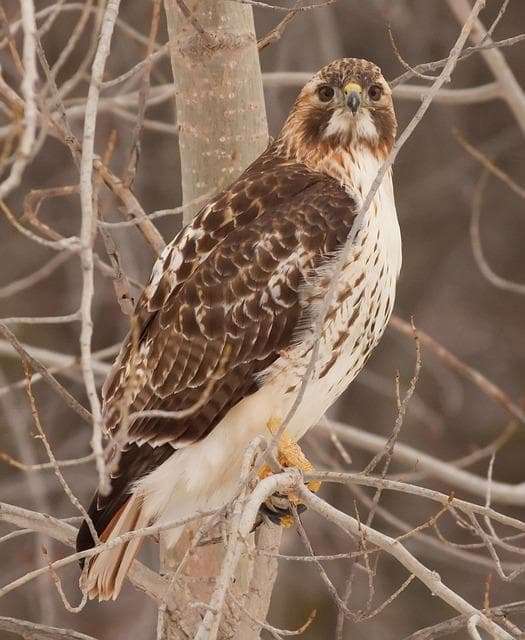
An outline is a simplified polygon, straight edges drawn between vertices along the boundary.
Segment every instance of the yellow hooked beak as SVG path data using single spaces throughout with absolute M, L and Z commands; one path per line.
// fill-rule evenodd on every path
M 354 115 L 355 115 L 358 110 L 361 103 L 362 87 L 356 83 L 350 82 L 344 86 L 343 90 L 345 97 L 346 103 Z

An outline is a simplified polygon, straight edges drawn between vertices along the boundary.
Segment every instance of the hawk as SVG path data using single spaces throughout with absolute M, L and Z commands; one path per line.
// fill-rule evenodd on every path
M 397 127 L 390 88 L 376 65 L 361 59 L 344 58 L 322 68 L 301 90 L 279 135 L 227 190 L 215 196 L 163 251 L 138 302 L 131 330 L 103 388 L 105 426 L 119 449 L 109 495 L 96 494 L 88 512 L 102 542 L 149 524 L 165 524 L 221 507 L 235 498 L 244 451 L 257 435 L 270 436 L 282 422 L 297 397 L 316 339 L 315 331 L 340 252 L 350 235 L 352 243 L 324 318 L 316 362 L 307 389 L 278 446 L 286 464 L 312 468 L 295 443 L 314 425 L 360 371 L 381 337 L 392 311 L 401 263 L 401 239 L 395 206 L 391 170 L 386 174 L 358 228 L 353 229 L 361 205 L 394 142 Z M 102 600 L 116 598 L 142 538 L 137 537 L 89 559 L 87 587 L 90 595 Z M 95 544 L 85 521 L 78 534 L 77 550 L 85 550 Z M 166 531 L 167 548 L 175 546 L 183 527 Z

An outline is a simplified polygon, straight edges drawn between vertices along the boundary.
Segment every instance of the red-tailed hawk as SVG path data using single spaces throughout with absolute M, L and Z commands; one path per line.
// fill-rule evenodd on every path
M 213 198 L 164 250 L 136 307 L 136 332 L 126 340 L 103 389 L 105 425 L 122 449 L 109 496 L 96 495 L 89 511 L 100 538 L 105 541 L 135 528 L 174 521 L 222 506 L 235 497 L 242 459 L 249 443 L 259 434 L 266 435 L 283 420 L 294 402 L 311 355 L 317 318 L 340 250 L 352 230 L 359 208 L 395 139 L 396 121 L 389 87 L 377 66 L 362 59 L 340 59 L 320 70 L 301 91 L 278 137 L 252 165 L 225 191 Z M 286 438 L 297 441 L 314 425 L 359 372 L 381 336 L 391 313 L 401 261 L 401 245 L 391 175 L 388 171 L 355 235 L 330 308 L 325 316 L 317 361 L 304 398 L 286 428 Z M 100 554 L 89 561 L 88 591 L 101 599 L 116 598 L 139 545 L 137 538 Z M 86 523 L 82 524 L 76 545 L 80 551 L 94 545 Z M 130 415 L 157 410 L 186 412 L 184 416 Z M 167 531 L 168 547 L 175 545 L 181 527 Z

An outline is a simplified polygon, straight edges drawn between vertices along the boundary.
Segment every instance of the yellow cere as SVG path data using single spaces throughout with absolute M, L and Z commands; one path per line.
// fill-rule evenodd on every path
M 360 95 L 362 91 L 362 87 L 356 83 L 354 83 L 350 82 L 344 86 L 343 90 L 346 96 L 350 93 L 355 91 Z

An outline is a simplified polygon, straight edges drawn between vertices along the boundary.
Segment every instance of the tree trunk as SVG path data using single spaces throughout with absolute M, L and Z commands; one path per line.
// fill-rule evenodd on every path
M 267 146 L 268 132 L 259 59 L 254 28 L 252 7 L 222 0 L 164 0 L 169 33 L 171 58 L 176 94 L 176 106 L 180 150 L 183 202 L 189 206 L 184 215 L 184 223 L 188 223 L 204 203 L 204 198 L 228 186 Z M 232 592 L 234 597 L 225 610 L 220 633 L 221 638 L 253 640 L 259 637 L 259 625 L 248 621 L 239 604 L 259 620 L 265 620 L 277 571 L 271 558 L 246 554 L 241 559 Z M 219 572 L 224 550 L 222 544 L 198 548 L 186 565 L 184 575 L 191 577 L 185 584 L 188 601 L 208 602 L 213 589 L 213 580 L 205 580 Z M 163 638 L 193 637 L 188 628 L 194 625 L 188 614 L 182 609 L 165 616 Z M 281 537 L 280 528 L 262 526 L 257 535 L 257 545 L 266 550 L 278 550 Z M 177 558 L 181 558 L 192 536 L 190 531 L 178 545 Z M 178 626 L 183 627 L 187 635 L 179 635 Z
M 254 29 L 252 8 L 235 2 L 219 0 L 207 0 L 179 2 L 175 0 L 165 0 L 171 49 L 171 59 L 175 85 L 183 197 L 184 203 L 189 203 L 201 196 L 215 192 L 227 186 L 264 150 L 268 140 L 268 132 L 259 59 Z M 197 203 L 186 212 L 185 223 L 202 207 Z M 178 5 L 187 7 L 192 14 L 189 18 L 182 13 Z

